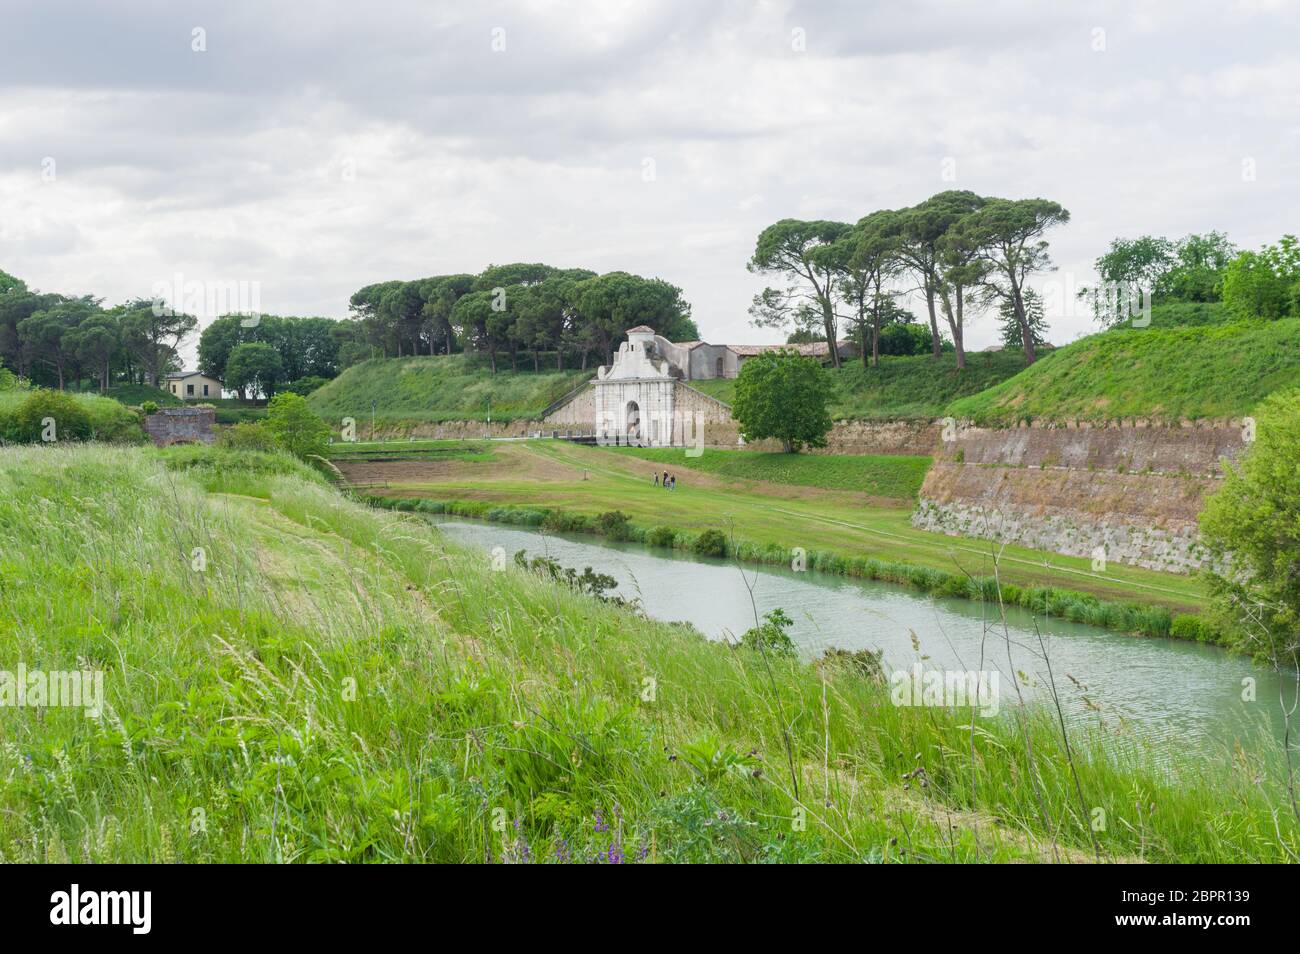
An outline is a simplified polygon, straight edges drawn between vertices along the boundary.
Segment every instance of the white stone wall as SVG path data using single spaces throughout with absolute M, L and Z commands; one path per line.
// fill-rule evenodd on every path
M 595 424 L 598 439 L 623 442 L 632 437 L 649 446 L 668 446 L 674 443 L 674 380 L 666 378 L 603 380 L 594 383 Z M 635 404 L 639 427 L 635 435 L 629 434 L 631 404 Z

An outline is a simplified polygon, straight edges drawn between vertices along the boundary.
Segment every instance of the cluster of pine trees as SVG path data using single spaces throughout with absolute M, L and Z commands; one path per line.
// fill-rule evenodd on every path
M 379 356 L 451 354 L 469 349 L 487 354 L 493 373 L 505 358 L 516 371 L 522 357 L 538 370 L 544 358 L 563 370 L 567 358 L 585 370 L 593 354 L 607 363 L 628 329 L 644 323 L 674 341 L 696 340 L 699 336 L 680 288 L 665 281 L 617 271 L 599 275 L 586 269 L 562 269 L 536 262 L 490 266 L 479 274 L 442 275 L 410 281 L 390 281 L 365 286 L 351 297 L 350 306 L 361 327 L 363 341 Z

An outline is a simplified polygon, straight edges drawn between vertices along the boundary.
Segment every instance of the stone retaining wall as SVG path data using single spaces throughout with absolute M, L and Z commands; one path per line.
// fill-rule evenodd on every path
M 911 521 L 918 529 L 1006 542 L 1067 555 L 1090 557 L 1171 572 L 1186 572 L 1207 566 L 1209 557 L 1199 540 L 1197 520 L 1206 497 L 1219 487 L 1226 462 L 1236 460 L 1249 445 L 1250 430 L 1242 420 L 1169 423 L 1140 421 L 1095 425 L 1039 425 L 1002 429 L 978 428 L 947 421 Z
M 1245 447 L 1246 426 L 1241 420 L 1185 422 L 1171 425 L 1139 420 L 1125 423 L 1035 425 L 1004 429 L 964 426 L 951 421 L 946 434 L 953 439 L 938 441 L 940 458 L 973 464 L 1100 469 L 1127 472 L 1146 472 L 1212 475 L 1222 473 L 1222 459 L 1235 459 Z
M 172 407 L 160 409 L 144 419 L 144 430 L 159 447 L 182 443 L 199 443 L 210 444 L 214 442 L 215 409 L 211 407 Z

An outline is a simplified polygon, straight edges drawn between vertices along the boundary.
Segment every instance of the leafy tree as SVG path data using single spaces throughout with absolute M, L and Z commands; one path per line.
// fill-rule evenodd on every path
M 265 427 L 274 437 L 278 445 L 300 459 L 323 458 L 328 450 L 329 426 L 310 409 L 305 398 L 290 391 L 273 396 L 269 403 Z
M 123 343 L 144 368 L 149 384 L 158 388 L 167 368 L 175 363 L 180 345 L 197 327 L 197 318 L 174 311 L 163 302 L 156 303 L 150 299 L 136 299 L 125 304 L 121 310 L 121 324 Z
M 969 232 L 968 241 L 980 249 L 980 256 L 989 267 L 987 275 L 981 280 L 990 299 L 1009 304 L 1019 326 L 1026 363 L 1032 363 L 1038 358 L 1025 307 L 1026 281 L 1033 273 L 1053 268 L 1044 234 L 1051 228 L 1069 221 L 1069 212 L 1058 203 L 1043 199 L 1010 200 L 990 199 L 963 223 L 962 229 Z
M 1042 300 L 1038 293 L 1032 289 L 1024 289 L 1024 303 L 1026 323 L 1033 337 L 1033 345 L 1036 353 L 1047 341 L 1047 328 Z M 1022 332 L 1021 325 L 1016 316 L 1011 302 L 1004 300 L 999 307 L 999 313 L 1002 326 L 1002 341 L 1004 346 L 1010 348 L 1023 348 Z
M 964 344 L 964 317 L 965 307 L 972 290 L 983 283 L 992 266 L 985 255 L 987 237 L 980 229 L 964 227 L 975 220 L 976 213 L 989 201 L 970 192 L 954 190 L 938 194 L 925 202 L 936 210 L 933 214 L 949 222 L 936 243 L 937 294 L 953 341 L 957 369 L 966 367 Z
M 1227 267 L 1237 254 L 1237 250 L 1224 234 L 1214 231 L 1204 234 L 1191 234 L 1178 241 L 1174 247 L 1174 262 L 1171 268 L 1158 277 L 1153 288 L 1153 301 L 1213 302 L 1222 299 L 1222 285 Z
M 898 231 L 893 227 L 894 213 L 880 210 L 860 220 L 847 240 L 852 242 L 851 262 L 852 272 L 844 278 L 845 297 L 855 302 L 855 312 L 860 331 L 860 352 L 863 364 L 867 364 L 866 330 L 868 314 L 871 345 L 871 363 L 878 368 L 881 351 L 881 331 L 890 321 L 890 315 L 898 311 L 893 294 L 885 291 L 885 284 L 898 275 L 903 268 L 898 249 Z
M 779 439 L 786 453 L 797 453 L 803 446 L 823 447 L 832 424 L 827 408 L 832 392 L 832 379 L 817 360 L 803 357 L 792 351 L 772 350 L 746 360 L 741 367 L 736 384 L 733 416 L 741 423 L 743 437 L 748 441 L 766 438 Z
M 793 624 L 793 620 L 779 607 L 764 615 L 764 622 L 746 631 L 741 638 L 741 645 L 754 651 L 769 653 L 775 656 L 785 658 L 794 658 L 798 655 L 795 645 L 787 631 Z
M 1095 267 L 1102 282 L 1102 286 L 1083 288 L 1078 295 L 1091 305 L 1096 319 L 1109 328 L 1129 318 L 1128 296 L 1117 294 L 1117 290 L 1138 290 L 1148 294 L 1152 303 L 1185 302 L 1210 302 L 1220 300 L 1225 271 L 1238 252 L 1223 233 L 1213 232 L 1202 234 L 1191 234 L 1176 242 L 1161 237 L 1143 236 L 1132 240 L 1117 238 L 1112 241 L 1107 251 L 1095 261 Z
M 472 290 L 476 276 L 468 274 L 455 274 L 426 279 L 422 287 L 424 328 L 430 339 L 432 352 L 432 343 L 435 339 L 443 341 L 443 353 L 449 355 L 453 353 L 455 328 L 452 317 L 455 304 L 464 295 Z
M 120 330 L 116 317 L 102 312 L 92 314 L 67 333 L 65 341 L 82 365 L 96 370 L 100 393 L 106 392 L 110 385 L 112 363 L 120 348 Z
M 79 325 L 94 315 L 100 314 L 98 302 L 88 296 L 80 298 L 54 296 L 55 300 L 46 303 L 45 309 L 33 313 L 19 324 L 18 333 L 24 348 L 32 358 L 46 363 L 57 372 L 58 389 L 64 389 L 66 375 L 70 365 L 77 363 L 75 332 Z
M 1266 246 L 1258 252 L 1243 251 L 1227 267 L 1223 282 L 1223 301 L 1235 317 L 1245 319 L 1257 318 L 1274 319 L 1300 313 L 1296 297 L 1300 284 L 1300 242 L 1292 235 L 1285 235 L 1277 244 Z
M 238 390 L 241 398 L 245 398 L 250 394 L 259 394 L 271 398 L 284 378 L 283 364 L 279 354 L 273 347 L 263 342 L 251 342 L 238 345 L 233 349 L 227 362 L 224 386 Z
M 690 318 L 690 306 L 682 297 L 681 289 L 661 279 L 648 279 L 624 272 L 615 271 L 579 282 L 575 290 L 577 305 L 583 320 L 591 325 L 593 334 L 606 361 L 612 361 L 614 342 L 623 337 L 630 328 L 646 324 L 670 340 L 684 340 L 699 334 Z
M 505 343 L 498 335 L 497 326 L 492 323 L 494 295 L 487 291 L 473 291 L 459 298 L 452 311 L 452 322 L 461 338 L 473 343 L 476 349 L 488 354 L 492 373 L 496 372 L 496 355 Z
M 840 273 L 835 264 L 845 262 L 845 256 L 836 254 L 828 255 L 820 250 L 837 242 L 851 231 L 851 226 L 842 222 L 783 219 L 763 230 L 758 237 L 754 254 L 746 266 L 751 273 L 782 276 L 788 283 L 784 289 L 769 288 L 756 297 L 750 311 L 756 326 L 783 327 L 797 316 L 807 316 L 810 310 L 820 315 L 825 340 L 832 343 L 838 340 L 836 305 L 837 281 Z M 832 345 L 829 350 L 834 368 L 840 365 L 838 350 Z
M 1255 439 L 1239 463 L 1229 466 L 1221 487 L 1207 500 L 1201 519 L 1202 538 L 1220 562 L 1220 571 L 1209 575 L 1217 616 L 1237 645 L 1277 667 L 1294 673 L 1300 663 L 1300 389 L 1273 393 L 1256 411 Z
M 1097 320 L 1107 327 L 1112 326 L 1129 317 L 1128 309 L 1120 307 L 1122 302 L 1114 293 L 1115 289 L 1145 289 L 1150 293 L 1162 277 L 1174 266 L 1174 245 L 1166 239 L 1149 236 L 1142 236 L 1133 240 L 1119 238 L 1113 239 L 1107 251 L 1093 263 L 1103 284 L 1101 288 L 1085 288 L 1080 290 L 1079 297 L 1088 301 Z

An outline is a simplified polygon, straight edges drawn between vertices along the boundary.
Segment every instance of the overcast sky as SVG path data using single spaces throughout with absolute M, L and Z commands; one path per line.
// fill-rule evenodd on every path
M 43 291 L 102 295 L 110 305 L 174 280 L 259 283 L 261 308 L 270 313 L 344 317 L 352 291 L 375 281 L 479 270 L 491 262 L 530 261 L 662 277 L 682 287 L 704 338 L 725 344 L 771 340 L 774 332 L 751 328 L 746 307 L 764 282 L 744 269 L 759 230 L 783 217 L 855 219 L 878 208 L 907 206 L 945 188 L 1061 201 L 1073 220 L 1050 236 L 1062 286 L 1087 281 L 1092 261 L 1116 235 L 1222 230 L 1245 248 L 1300 229 L 1300 4 L 1287 0 L 1096 2 L 706 2 L 702 0 L 483 3 L 62 0 L 0 1 L 0 267 Z M 1053 308 L 1052 339 L 1064 343 L 1093 328 L 1089 315 Z M 979 348 L 997 338 L 992 317 L 973 319 L 967 346 Z

